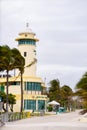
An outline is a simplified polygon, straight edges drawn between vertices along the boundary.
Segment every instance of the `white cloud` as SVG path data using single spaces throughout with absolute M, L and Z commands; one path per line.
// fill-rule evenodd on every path
M 87 67 L 83 67 L 73 66 L 59 65 L 55 64 L 52 65 L 52 64 L 47 65 L 49 64 L 45 65 L 38 65 L 39 72 L 40 71 L 44 71 L 42 72 L 46 71 L 50 72 L 51 70 L 51 72 L 58 71 L 65 71 L 74 72 L 79 71 L 83 71 L 87 70 Z

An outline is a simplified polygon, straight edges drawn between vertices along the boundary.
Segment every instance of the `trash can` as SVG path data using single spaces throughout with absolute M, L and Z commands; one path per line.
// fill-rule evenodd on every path
M 40 110 L 40 116 L 44 116 L 45 113 L 44 110 Z

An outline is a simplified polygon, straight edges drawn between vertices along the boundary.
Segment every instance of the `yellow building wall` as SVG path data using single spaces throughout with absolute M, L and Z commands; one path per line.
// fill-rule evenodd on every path
M 27 54 L 27 56 L 25 58 L 25 67 L 24 71 L 23 76 L 34 76 L 35 78 L 36 74 L 36 64 L 35 62 L 32 66 L 28 67 L 27 67 L 30 63 L 34 61 L 35 58 L 36 60 L 36 57 L 35 52 L 34 52 L 36 48 L 35 45 L 31 45 L 23 44 L 24 45 L 20 45 L 19 44 L 18 49 L 21 53 L 23 57 L 24 56 L 24 52 L 28 53 Z M 16 77 L 19 73 L 19 70 L 16 70 Z
M 45 100 L 46 103 L 48 99 L 46 95 L 28 95 L 24 94 L 23 97 L 24 100 L 37 100 L 35 101 L 41 100 Z M 18 93 L 18 95 L 16 95 L 16 103 L 13 108 L 14 112 L 20 112 L 21 102 L 21 97 Z M 31 111 L 29 110 L 27 110 L 27 111 Z M 26 111 L 26 110 L 25 110 L 25 111 Z

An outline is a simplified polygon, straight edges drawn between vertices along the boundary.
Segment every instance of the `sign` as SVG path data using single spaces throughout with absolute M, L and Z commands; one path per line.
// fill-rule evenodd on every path
M 47 98 L 47 96 L 36 96 L 36 98 Z

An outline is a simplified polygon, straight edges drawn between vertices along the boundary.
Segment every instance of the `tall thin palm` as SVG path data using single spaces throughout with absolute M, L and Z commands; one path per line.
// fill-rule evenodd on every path
M 21 103 L 20 112 L 24 111 L 23 110 L 23 76 L 25 63 L 25 59 L 24 58 L 19 51 L 18 51 L 15 47 L 12 51 L 14 55 L 15 59 L 15 66 L 14 64 L 15 68 L 18 68 L 20 72 L 21 82 Z
M 21 107 L 20 112 L 24 111 L 23 110 L 23 74 L 24 70 L 25 66 L 24 68 L 25 62 L 25 61 L 23 57 L 20 57 L 21 63 L 22 66 L 20 67 L 19 68 L 21 76 Z M 35 59 L 30 63 L 30 64 L 25 67 L 30 67 L 38 61 Z
M 23 110 L 23 78 L 24 68 L 25 68 L 28 67 L 30 67 L 38 61 L 35 59 L 28 65 L 25 67 L 23 66 L 25 65 L 25 61 L 23 57 L 18 58 L 21 60 L 21 66 L 19 68 L 21 76 L 21 107 L 20 112 L 24 111 Z

